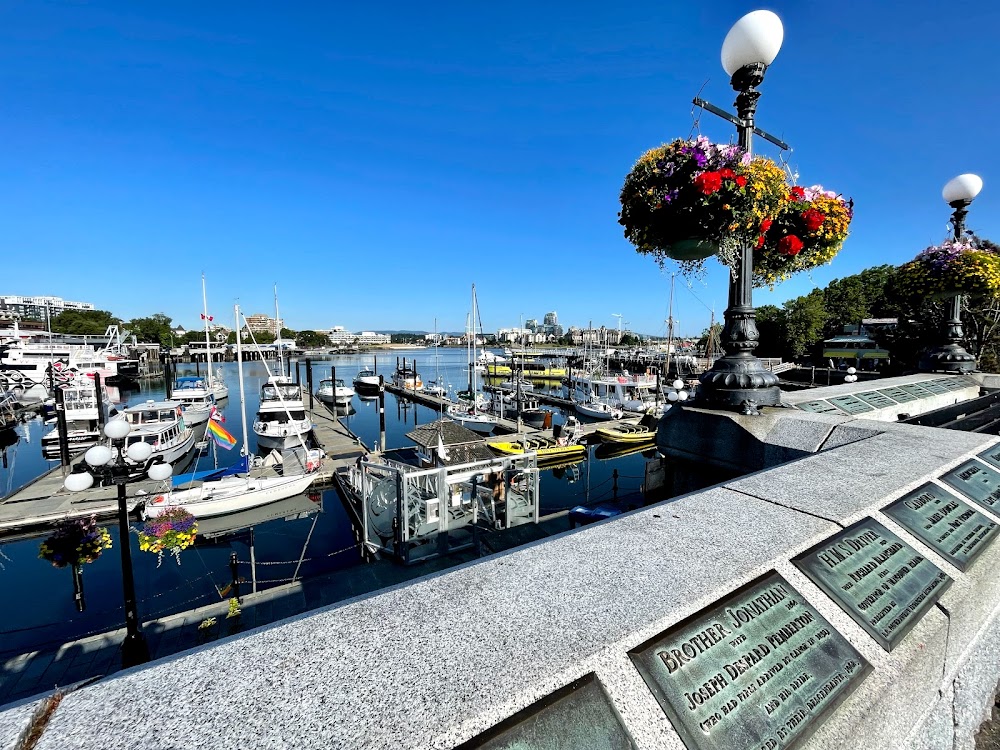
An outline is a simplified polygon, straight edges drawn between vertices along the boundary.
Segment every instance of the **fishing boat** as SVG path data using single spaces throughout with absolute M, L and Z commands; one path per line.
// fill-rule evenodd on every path
M 403 365 L 398 367 L 392 376 L 392 383 L 397 387 L 402 389 L 416 391 L 423 387 L 423 381 L 413 365 L 408 366 L 404 358 Z
M 532 452 L 536 453 L 539 462 L 552 461 L 563 461 L 582 454 L 586 452 L 586 447 L 578 443 L 564 443 L 563 439 L 559 439 L 537 436 L 521 437 L 515 440 L 503 441 L 488 441 L 487 443 L 492 450 L 502 455 L 518 455 L 523 453 Z
M 335 382 L 331 377 L 320 380 L 316 395 L 319 400 L 326 404 L 347 405 L 351 401 L 355 394 L 355 390 L 345 384 L 344 380 L 338 377 Z
M 183 508 L 199 519 L 242 511 L 272 503 L 300 494 L 306 490 L 314 478 L 310 472 L 317 468 L 321 457 L 318 451 L 310 451 L 305 463 L 306 472 L 301 474 L 274 476 L 233 475 L 205 481 L 198 487 L 159 494 L 147 500 L 142 512 L 148 517 L 155 517 L 173 508 Z M 237 341 L 237 356 L 239 375 L 243 438 L 243 458 L 241 468 L 247 468 L 247 435 L 241 347 Z M 237 321 L 240 307 L 236 306 Z

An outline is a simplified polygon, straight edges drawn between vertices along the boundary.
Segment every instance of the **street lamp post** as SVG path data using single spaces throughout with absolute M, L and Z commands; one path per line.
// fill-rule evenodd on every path
M 148 648 L 142 633 L 137 606 L 131 556 L 128 516 L 125 485 L 138 470 L 153 480 L 165 480 L 171 476 L 172 470 L 169 464 L 159 462 L 142 469 L 154 450 L 152 446 L 142 441 L 134 442 L 126 448 L 126 439 L 130 431 L 130 424 L 122 419 L 108 421 L 104 428 L 104 435 L 110 439 L 112 447 L 100 444 L 89 449 L 84 456 L 83 470 L 69 474 L 64 483 L 66 488 L 75 493 L 92 487 L 96 478 L 117 486 L 118 513 L 124 602 L 126 618 L 126 635 L 122 645 L 122 667 L 126 668 L 147 662 L 150 658 Z
M 698 394 L 700 404 L 709 408 L 738 409 L 744 414 L 755 415 L 759 413 L 757 407 L 780 405 L 781 397 L 777 376 L 765 369 L 754 353 L 759 337 L 752 300 L 753 244 L 747 237 L 742 241 L 736 265 L 730 278 L 729 295 L 721 344 L 727 354 L 715 362 L 712 369 L 702 374 Z M 771 11 L 754 11 L 740 19 L 727 34 L 722 47 L 722 63 L 737 94 L 736 102 L 739 145 L 747 154 L 752 154 L 752 140 L 756 108 L 760 93 L 757 88 L 762 82 L 767 68 L 778 54 L 783 38 L 783 28 L 780 19 Z
M 918 363 L 918 370 L 929 372 L 938 371 L 959 373 L 977 370 L 977 363 L 975 357 L 968 353 L 961 344 L 964 336 L 961 320 L 961 308 L 962 296 L 958 294 L 951 298 L 950 316 L 943 325 L 942 337 L 945 343 L 928 352 Z M 942 197 L 954 209 L 951 220 L 954 240 L 960 240 L 965 230 L 965 221 L 969 206 L 982 189 L 982 179 L 974 174 L 962 174 L 949 181 L 943 188 Z

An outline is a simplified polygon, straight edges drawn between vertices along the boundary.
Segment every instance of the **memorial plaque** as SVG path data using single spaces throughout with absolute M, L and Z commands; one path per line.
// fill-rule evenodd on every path
M 886 650 L 890 651 L 920 619 L 922 615 L 944 592 L 953 580 L 949 576 L 883 525 L 871 518 L 866 518 L 815 546 L 792 561 L 833 599 Z
M 934 394 L 942 394 L 947 393 L 951 390 L 946 385 L 938 381 L 921 381 L 918 385 Z
M 781 576 L 774 571 L 740 589 L 643 644 L 628 654 L 689 750 L 775 750 L 791 747 L 818 727 L 824 717 L 870 672 L 870 666 L 855 648 Z
M 906 392 L 910 393 L 918 398 L 927 398 L 931 395 L 931 392 L 922 387 L 922 384 L 915 384 L 900 385 L 900 389 Z
M 839 413 L 839 411 L 836 407 L 824 400 L 816 400 L 798 404 L 797 408 L 804 411 L 815 413 Z
M 945 483 L 958 490 L 985 508 L 995 511 L 1000 511 L 1000 473 L 996 470 L 977 460 L 971 459 L 942 476 Z
M 879 409 L 897 406 L 897 402 L 879 391 L 870 391 L 854 394 L 858 398 L 875 409 Z
M 892 387 L 890 388 L 883 388 L 879 390 L 879 392 L 891 398 L 899 403 L 903 403 L 915 400 L 919 397 L 898 387 Z
M 950 377 L 948 378 L 940 378 L 931 382 L 940 384 L 950 391 L 961 390 L 973 386 L 978 387 L 978 384 L 973 383 L 961 377 Z
M 846 413 L 852 415 L 871 411 L 874 409 L 869 405 L 852 395 L 844 395 L 828 398 L 830 402 Z
M 1000 468 L 1000 444 L 997 444 L 978 454 L 979 458 L 996 467 Z
M 884 508 L 884 512 L 893 518 L 962 571 L 966 570 L 974 558 L 990 544 L 997 535 L 1000 526 L 961 499 L 933 483 L 928 483 Z
M 592 673 L 571 684 L 545 697 L 484 733 L 459 746 L 454 750 L 578 750 L 582 748 L 599 748 L 603 750 L 635 750 L 635 746 L 596 676 Z

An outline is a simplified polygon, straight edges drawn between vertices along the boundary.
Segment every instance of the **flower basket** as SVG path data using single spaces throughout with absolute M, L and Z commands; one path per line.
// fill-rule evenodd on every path
M 741 242 L 756 240 L 764 220 L 773 217 L 786 197 L 788 189 L 784 174 L 774 162 L 766 159 L 751 159 L 738 146 L 713 144 L 702 136 L 692 141 L 677 140 L 644 153 L 626 177 L 620 197 L 622 207 L 619 217 L 625 236 L 640 253 L 653 255 L 661 264 L 666 257 L 679 260 L 685 272 L 700 268 L 702 260 L 718 250 L 721 261 L 731 265 Z
M 112 545 L 110 534 L 107 530 L 97 525 L 96 517 L 92 516 L 88 519 L 84 518 L 63 521 L 54 533 L 39 545 L 39 558 L 47 560 L 55 567 L 60 568 L 70 566 L 75 567 L 95 561 L 105 549 L 109 549 Z
M 197 521 L 192 514 L 181 508 L 173 508 L 154 518 L 147 520 L 142 531 L 138 533 L 140 550 L 158 554 L 157 568 L 161 565 L 164 552 L 169 551 L 180 565 L 180 552 L 194 544 L 197 532 Z
M 901 294 L 910 299 L 945 299 L 960 294 L 983 297 L 1000 297 L 1000 256 L 987 250 L 981 250 L 966 242 L 958 241 L 946 241 L 940 245 L 928 247 L 913 260 L 900 267 L 896 275 L 896 283 Z
M 809 188 L 795 186 L 790 189 L 785 203 L 772 221 L 765 221 L 754 252 L 754 285 L 771 287 L 798 272 L 808 270 L 831 262 L 844 244 L 853 215 L 853 201 L 846 201 L 840 196 L 817 185 Z

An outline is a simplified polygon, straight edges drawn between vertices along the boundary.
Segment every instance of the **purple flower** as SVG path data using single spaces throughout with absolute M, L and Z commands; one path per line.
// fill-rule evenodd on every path
M 673 200 L 677 198 L 679 190 L 677 189 L 666 190 L 661 200 L 665 203 L 669 203 Z

